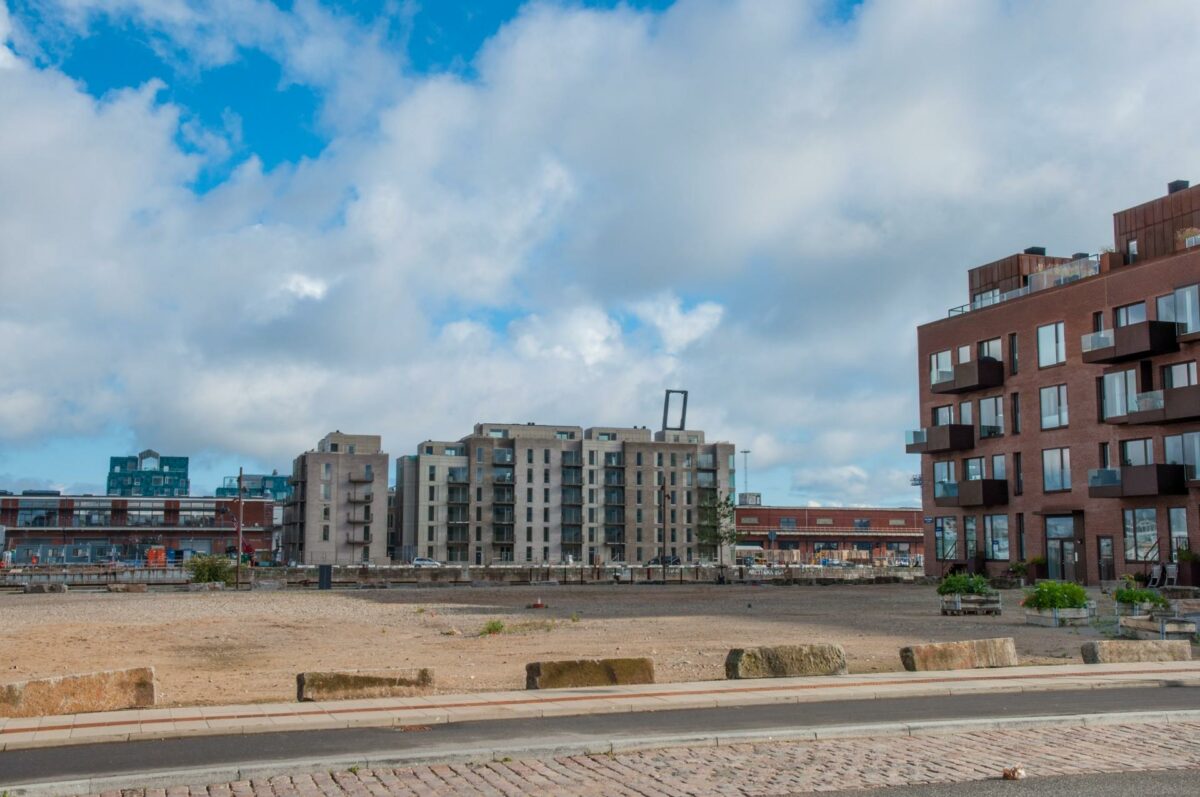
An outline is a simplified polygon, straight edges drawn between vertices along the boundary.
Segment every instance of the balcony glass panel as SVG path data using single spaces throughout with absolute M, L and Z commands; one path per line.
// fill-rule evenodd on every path
M 1122 481 L 1121 476 L 1121 472 L 1119 468 L 1102 468 L 1088 470 L 1088 487 L 1113 487 L 1120 486 Z
M 619 486 L 624 485 L 624 471 L 605 471 L 604 476 L 604 485 Z
M 577 487 L 573 487 L 571 488 L 564 488 L 562 492 L 562 500 L 563 504 L 581 505 L 583 501 L 582 489 Z
M 981 423 L 979 429 L 979 435 L 981 439 L 998 437 L 1003 436 L 1003 426 L 991 425 Z
M 583 481 L 582 470 L 572 469 L 564 470 L 562 474 L 562 483 L 565 485 L 582 485 Z
M 1164 392 L 1160 390 L 1137 393 L 1133 403 L 1133 410 L 1141 412 L 1164 409 Z
M 711 488 L 716 487 L 716 473 L 706 473 L 702 472 L 697 474 L 697 486 L 703 488 Z
M 1095 332 L 1084 335 L 1081 339 L 1082 352 L 1089 352 L 1100 349 L 1111 348 L 1115 346 L 1115 331 L 1111 329 Z
M 605 467 L 619 467 L 623 466 L 623 455 L 619 452 L 610 452 L 604 454 L 604 463 Z
M 926 429 L 923 428 L 918 430 L 911 430 L 906 432 L 906 444 L 911 445 L 926 444 L 928 441 L 928 433 Z
M 504 484 L 512 484 L 514 481 L 514 470 L 510 468 L 497 467 L 493 469 L 493 478 L 495 483 Z
M 469 482 L 469 473 L 467 467 L 452 467 L 448 469 L 448 481 L 451 483 L 459 483 L 464 484 Z
M 493 450 L 493 464 L 512 464 L 514 461 L 514 453 L 513 449 L 497 448 Z
M 697 467 L 701 469 L 713 469 L 716 467 L 714 454 L 708 453 L 701 453 L 698 457 Z
M 577 451 L 564 451 L 562 455 L 562 463 L 564 466 L 577 467 L 582 465 L 582 459 L 581 452 Z
M 572 527 L 564 526 L 562 530 L 562 544 L 580 544 L 582 541 L 582 529 L 579 527 Z
M 958 495 L 958 482 L 944 481 L 946 482 L 936 482 L 934 486 L 934 494 L 935 498 L 956 498 Z

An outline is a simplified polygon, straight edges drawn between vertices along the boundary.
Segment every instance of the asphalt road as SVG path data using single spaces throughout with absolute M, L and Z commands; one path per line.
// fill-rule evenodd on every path
M 1047 777 L 1013 781 L 997 780 L 839 792 L 839 797 L 1120 797 L 1196 797 L 1200 792 L 1200 770 L 1173 770 L 1166 771 Z
M 1179 686 L 960 695 L 609 714 L 532 719 L 495 720 L 427 726 L 421 729 L 365 728 L 222 736 L 203 736 L 0 752 L 0 785 L 27 784 L 152 771 L 386 753 L 418 753 L 429 760 L 472 747 L 587 743 L 661 735 L 806 728 L 835 725 L 1132 711 L 1200 709 L 1200 687 Z

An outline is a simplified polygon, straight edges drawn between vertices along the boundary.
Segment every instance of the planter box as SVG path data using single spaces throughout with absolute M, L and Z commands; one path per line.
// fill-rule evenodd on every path
M 1078 626 L 1086 625 L 1090 622 L 1089 610 L 1084 608 L 1044 609 L 1025 609 L 1025 623 L 1047 627 Z
M 1124 617 L 1119 620 L 1119 629 L 1122 636 L 1134 639 L 1157 640 L 1185 640 L 1190 642 L 1195 636 L 1197 628 L 1195 622 L 1182 618 L 1164 618 L 1155 619 L 1148 617 Z
M 1116 615 L 1120 617 L 1145 616 L 1149 616 L 1154 608 L 1154 603 L 1145 602 L 1143 603 L 1116 603 Z
M 942 595 L 941 610 L 942 615 L 980 614 L 1000 615 L 1002 611 L 1001 596 L 997 593 L 987 595 L 967 594 Z

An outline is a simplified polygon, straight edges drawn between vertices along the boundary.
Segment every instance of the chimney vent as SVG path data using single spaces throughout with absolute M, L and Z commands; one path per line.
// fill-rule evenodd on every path
M 1032 246 L 1024 249 L 1024 254 L 1031 255 L 1044 256 L 1046 255 L 1046 251 L 1045 247 L 1041 246 Z
M 1174 180 L 1168 184 L 1168 194 L 1172 194 L 1185 189 L 1189 188 L 1190 184 L 1188 180 Z

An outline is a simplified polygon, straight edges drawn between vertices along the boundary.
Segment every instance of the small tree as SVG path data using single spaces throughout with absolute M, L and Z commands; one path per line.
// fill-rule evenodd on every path
M 702 500 L 699 506 L 699 524 L 697 528 L 697 538 L 701 545 L 716 546 L 718 551 L 719 563 L 723 564 L 723 547 L 737 545 L 738 533 L 735 520 L 735 509 L 732 495 L 728 494 L 722 498 L 716 496 L 715 491 L 713 496 Z
M 192 555 L 184 565 L 194 583 L 218 582 L 227 585 L 232 585 L 234 581 L 234 562 L 227 557 L 212 555 Z

